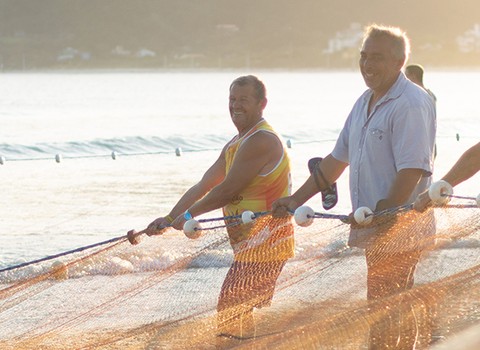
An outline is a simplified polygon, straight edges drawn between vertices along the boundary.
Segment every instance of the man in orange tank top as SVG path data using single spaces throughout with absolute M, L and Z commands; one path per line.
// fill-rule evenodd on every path
M 257 77 L 250 75 L 240 77 L 233 81 L 230 87 L 229 106 L 230 116 L 238 132 L 224 147 L 218 158 L 205 173 L 200 181 L 185 192 L 168 214 L 153 221 L 145 231 L 149 235 L 161 234 L 168 225 L 180 231 L 186 221 L 215 209 L 222 208 L 225 216 L 234 217 L 227 220 L 229 238 L 234 254 L 234 259 L 223 284 L 217 304 L 218 335 L 234 339 L 255 337 L 255 324 L 253 318 L 253 309 L 270 305 L 278 277 L 286 261 L 294 255 L 293 226 L 290 219 L 262 217 L 249 224 L 235 222 L 237 216 L 248 210 L 254 212 L 269 211 L 274 200 L 291 194 L 290 162 L 285 148 L 279 137 L 263 117 L 263 111 L 267 103 L 265 86 Z

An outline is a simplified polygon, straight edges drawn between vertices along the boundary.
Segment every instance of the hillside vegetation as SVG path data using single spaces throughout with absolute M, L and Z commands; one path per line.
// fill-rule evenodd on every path
M 406 0 L 402 1 L 384 0 L 245 0 L 241 1 L 225 0 L 0 0 L 0 65 L 4 70 L 17 69 L 150 67 L 225 68 L 249 67 L 270 68 L 348 68 L 356 65 L 358 47 L 347 47 L 328 53 L 329 41 L 343 35 L 356 26 L 361 29 L 372 22 L 399 26 L 406 30 L 412 41 L 413 60 L 432 66 L 474 66 L 480 63 L 480 37 L 473 52 L 460 52 L 456 39 L 479 23 L 480 3 L 476 0 L 447 1 L 429 0 Z

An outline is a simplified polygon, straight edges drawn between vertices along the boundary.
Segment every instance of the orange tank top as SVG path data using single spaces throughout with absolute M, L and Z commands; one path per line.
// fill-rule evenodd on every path
M 290 218 L 273 218 L 269 215 L 259 218 L 252 223 L 235 225 L 240 219 L 225 220 L 227 224 L 234 224 L 227 228 L 231 245 L 234 251 L 234 259 L 238 261 L 261 262 L 285 260 L 294 255 L 294 247 L 293 226 Z M 224 216 L 236 216 L 247 210 L 254 212 L 263 212 L 271 210 L 272 203 L 277 199 L 291 194 L 291 185 L 290 162 L 288 155 L 284 146 L 282 156 L 275 168 L 267 174 L 257 175 L 247 187 L 227 205 L 223 209 Z M 241 138 L 234 138 L 227 147 L 225 154 L 226 162 L 226 174 L 228 174 L 234 160 L 236 152 L 249 137 L 258 132 L 269 132 L 280 138 L 266 121 L 262 119 Z

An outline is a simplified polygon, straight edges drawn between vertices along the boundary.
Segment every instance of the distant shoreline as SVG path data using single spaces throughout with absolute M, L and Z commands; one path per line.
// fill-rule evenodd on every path
M 0 74 L 41 74 L 46 73 L 50 74 L 63 73 L 73 74 L 88 73 L 147 73 L 151 72 L 158 73 L 195 73 L 238 72 L 242 73 L 251 71 L 253 75 L 256 72 L 344 72 L 357 72 L 357 68 L 331 68 L 331 69 L 319 67 L 309 68 L 269 68 L 261 67 L 239 68 L 152 68 L 130 68 L 126 67 L 124 68 L 63 68 L 14 70 L 1 70 Z M 471 71 L 475 72 L 480 71 L 480 66 L 433 66 L 431 67 L 425 66 L 431 72 L 462 72 Z

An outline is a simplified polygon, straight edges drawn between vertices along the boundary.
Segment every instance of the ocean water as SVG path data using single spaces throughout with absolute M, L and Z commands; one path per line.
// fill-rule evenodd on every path
M 0 253 L 0 267 L 31 260 L 124 235 L 132 228 L 140 230 L 157 217 L 166 214 L 183 192 L 197 181 L 218 155 L 222 146 L 236 133 L 228 114 L 228 88 L 233 79 L 244 74 L 256 74 L 266 83 L 269 101 L 264 116 L 292 146 L 289 150 L 293 163 L 293 185 L 296 190 L 308 176 L 306 163 L 310 157 L 328 155 L 354 102 L 366 88 L 358 71 L 306 71 L 298 72 L 276 71 L 244 72 L 239 71 L 203 72 L 114 72 L 9 73 L 0 75 L 0 155 L 5 161 L 0 167 L 0 235 L 2 242 Z M 480 90 L 480 71 L 427 71 L 424 82 L 438 97 L 438 154 L 434 179 L 440 178 L 467 148 L 478 142 L 480 130 L 480 108 L 476 99 Z M 340 200 L 333 213 L 348 214 L 350 209 L 347 182 L 349 176 L 346 172 L 339 181 Z M 477 196 L 479 175 L 455 189 L 457 194 Z M 308 202 L 316 211 L 323 211 L 318 197 Z M 61 155 L 63 161 L 55 162 L 55 155 Z M 207 214 L 219 217 L 220 211 Z M 174 153 L 181 149 L 181 157 Z

